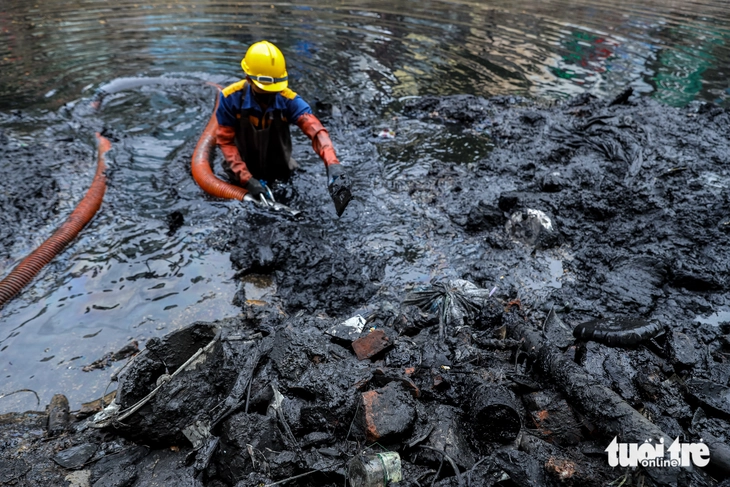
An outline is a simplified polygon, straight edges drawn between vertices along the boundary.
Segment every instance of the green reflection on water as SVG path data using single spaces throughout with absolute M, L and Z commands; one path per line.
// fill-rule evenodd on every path
M 677 40 L 677 45 L 662 50 L 659 54 L 656 68 L 656 74 L 652 79 L 656 84 L 653 97 L 672 106 L 683 106 L 695 99 L 702 92 L 704 75 L 707 70 L 718 62 L 714 54 L 715 48 L 726 45 L 723 40 L 726 35 L 720 31 L 697 32 L 685 27 L 670 30 L 669 37 Z

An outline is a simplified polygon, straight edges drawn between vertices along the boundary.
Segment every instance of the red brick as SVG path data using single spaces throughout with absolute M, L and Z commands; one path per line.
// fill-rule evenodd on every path
M 367 335 L 352 342 L 352 346 L 359 360 L 370 358 L 392 345 L 391 341 L 382 329 L 376 329 Z

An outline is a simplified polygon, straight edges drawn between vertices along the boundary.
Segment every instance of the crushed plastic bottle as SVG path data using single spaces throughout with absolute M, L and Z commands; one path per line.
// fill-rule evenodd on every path
M 374 454 L 362 454 L 355 457 L 348 463 L 348 479 L 350 487 L 386 487 L 389 483 L 402 481 L 401 461 L 398 452 L 385 452 Z

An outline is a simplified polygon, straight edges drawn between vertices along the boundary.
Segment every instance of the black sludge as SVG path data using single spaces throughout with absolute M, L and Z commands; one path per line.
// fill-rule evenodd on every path
M 634 346 L 645 340 L 658 334 L 661 329 L 661 324 L 649 322 L 643 320 L 618 318 L 608 318 L 595 320 L 580 324 L 574 329 L 573 334 L 576 339 L 596 341 L 611 346 Z
M 252 274 L 265 274 L 275 278 L 278 289 L 277 295 L 282 298 L 289 311 L 325 309 L 328 313 L 337 314 L 367 301 L 378 289 L 375 284 L 382 279 L 385 267 L 385 259 L 375 256 L 354 255 L 343 249 L 341 243 L 318 229 L 305 226 L 287 219 L 278 218 L 274 215 L 263 214 L 248 216 L 236 225 L 235 247 L 231 253 L 231 260 L 241 276 Z M 237 303 L 245 303 L 246 296 L 241 292 L 237 297 Z
M 5 448 L 5 477 L 34 485 L 62 485 L 69 472 L 51 459 L 61 451 L 79 466 L 93 450 L 90 485 L 133 485 L 171 485 L 332 487 L 346 485 L 350 459 L 387 450 L 399 454 L 403 485 L 478 486 L 678 485 L 715 486 L 730 473 L 727 437 L 730 325 L 724 323 L 728 304 L 727 197 L 722 176 L 730 149 L 724 136 L 730 123 L 727 113 L 669 109 L 651 101 L 618 100 L 615 104 L 585 98 L 546 108 L 530 102 L 460 97 L 415 99 L 403 113 L 412 122 L 472 131 L 487 127 L 495 148 L 466 167 L 436 159 L 419 177 L 374 183 L 369 193 L 353 170 L 358 195 L 341 220 L 334 217 L 324 186 L 280 185 L 283 201 L 306 212 L 303 222 L 242 206 L 234 206 L 208 242 L 229 253 L 241 283 L 236 300 L 244 312 L 235 318 L 189 327 L 162 339 L 148 340 L 144 351 L 121 373 L 118 394 L 119 417 L 159 388 L 137 411 L 103 428 L 76 432 L 77 423 L 30 449 L 16 425 L 1 425 L 12 440 Z M 711 450 L 709 467 L 614 470 L 606 461 L 605 448 L 615 436 L 623 443 L 703 439 Z M 160 228 L 180 234 L 197 216 L 177 206 Z M 398 236 L 408 224 L 414 227 L 412 240 L 392 244 L 388 231 Z M 300 181 L 321 182 L 319 170 L 299 173 Z M 633 346 L 662 332 L 660 323 L 667 331 L 643 347 Z M 34 416 L 24 416 L 23 429 L 33 428 Z M 316 205 L 325 205 L 330 214 L 322 218 Z M 574 337 L 593 342 L 574 348 Z M 364 162 L 359 176 L 374 168 Z M 31 452 L 16 461 L 16 451 Z

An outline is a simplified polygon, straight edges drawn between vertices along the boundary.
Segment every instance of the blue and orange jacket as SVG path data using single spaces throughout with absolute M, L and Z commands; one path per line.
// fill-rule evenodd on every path
M 250 84 L 245 79 L 230 85 L 221 91 L 216 117 L 219 125 L 216 135 L 217 141 L 232 171 L 239 176 L 241 184 L 245 185 L 252 177 L 235 144 L 236 129 L 242 116 L 248 116 L 255 129 L 264 129 L 268 127 L 270 112 L 280 113 L 283 121 L 289 124 L 296 123 L 312 142 L 313 149 L 322 159 L 327 167 L 339 163 L 328 133 L 321 123 L 312 113 L 310 105 L 294 92 L 288 88 L 276 94 L 273 104 L 264 112 L 254 98 Z

